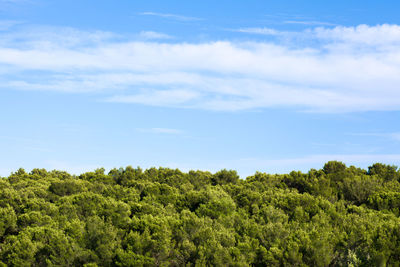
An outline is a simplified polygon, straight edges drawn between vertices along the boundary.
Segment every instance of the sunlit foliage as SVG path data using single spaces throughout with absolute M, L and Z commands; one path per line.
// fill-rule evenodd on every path
M 365 170 L 334 161 L 326 163 L 321 170 L 312 169 L 307 173 L 293 171 L 289 174 L 273 174 L 259 173 L 241 180 L 235 171 L 222 170 L 214 174 L 201 171 L 182 172 L 178 170 L 164 168 L 144 170 L 130 167 L 114 169 L 107 174 L 103 168 L 77 176 L 64 172 L 35 169 L 28 173 L 21 169 L 7 177 L 0 178 L 0 266 L 220 266 L 400 266 L 400 174 L 397 167 L 377 163 Z

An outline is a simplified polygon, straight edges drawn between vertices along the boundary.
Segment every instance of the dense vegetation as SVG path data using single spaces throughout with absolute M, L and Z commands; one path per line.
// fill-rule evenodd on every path
M 27 174 L 22 168 L 8 177 L 0 179 L 0 266 L 129 266 L 207 266 L 288 266 L 400 266 L 400 173 L 396 167 L 377 163 L 365 170 L 354 167 L 347 167 L 341 162 L 331 161 L 320 170 L 311 169 L 308 173 L 294 172 L 281 175 L 258 173 L 244 180 L 240 179 L 235 171 L 222 170 L 214 174 L 198 171 L 184 172 L 164 168 L 143 170 L 130 167 L 112 170 L 107 174 L 101 169 L 78 176 L 73 176 L 65 172 L 36 169 Z

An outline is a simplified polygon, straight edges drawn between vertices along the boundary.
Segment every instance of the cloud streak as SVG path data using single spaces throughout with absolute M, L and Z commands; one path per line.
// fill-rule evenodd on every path
M 166 13 L 148 12 L 142 12 L 138 14 L 144 16 L 152 16 L 169 19 L 181 21 L 198 21 L 202 20 L 201 18 L 186 16 L 174 14 Z
M 9 20 L 0 20 L 0 31 L 4 31 L 8 30 L 13 27 L 19 24 L 23 24 L 22 23 L 21 21 Z
M 379 137 L 396 141 L 400 141 L 400 132 L 395 132 L 391 133 L 355 133 L 350 135 L 359 136 L 366 136 L 375 137 Z
M 167 34 L 151 31 L 142 31 L 139 33 L 139 37 L 144 39 L 147 40 L 164 39 L 170 39 L 173 37 Z
M 285 24 L 295 24 L 311 26 L 337 26 L 337 24 L 327 22 L 319 21 L 301 20 L 286 20 L 282 22 Z
M 284 34 L 280 31 L 275 30 L 275 29 L 263 27 L 264 28 L 241 28 L 234 31 L 245 33 L 253 34 L 268 35 L 277 36 L 275 35 L 280 35 Z
M 8 70 L 0 77 L 1 89 L 30 90 L 47 90 L 77 93 L 100 93 L 104 101 L 171 107 L 192 108 L 225 111 L 233 111 L 266 108 L 292 108 L 303 111 L 318 112 L 353 112 L 393 110 L 400 110 L 400 57 L 400 25 L 381 25 L 373 26 L 361 25 L 356 27 L 315 28 L 296 33 L 292 40 L 281 41 L 212 41 L 201 43 L 192 43 L 149 41 L 131 39 L 126 40 L 115 34 L 104 32 L 84 32 L 73 29 L 38 28 L 34 31 L 0 33 L 0 69 Z M 278 31 L 266 28 L 251 30 L 258 34 L 282 34 Z M 152 39 L 167 37 L 163 33 L 141 32 Z M 299 35 L 303 36 L 302 42 L 297 39 Z

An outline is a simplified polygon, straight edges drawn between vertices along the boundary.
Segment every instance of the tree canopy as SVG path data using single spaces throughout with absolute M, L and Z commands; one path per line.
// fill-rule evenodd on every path
M 331 161 L 320 170 L 311 169 L 308 173 L 294 171 L 288 174 L 268 174 L 259 172 L 242 180 L 233 170 L 222 170 L 214 174 L 204 171 L 191 171 L 184 173 L 177 169 L 159 168 L 142 169 L 130 167 L 109 170 L 99 169 L 79 175 L 71 175 L 64 171 L 34 169 L 30 172 L 20 169 L 6 177 L 0 179 L 0 266 L 230 266 L 400 266 L 400 175 L 398 167 L 377 163 L 364 170 L 353 166 L 347 167 L 343 162 Z

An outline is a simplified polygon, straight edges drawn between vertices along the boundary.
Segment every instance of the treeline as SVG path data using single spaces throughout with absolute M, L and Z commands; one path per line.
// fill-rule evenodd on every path
M 345 266 L 400 266 L 400 173 L 397 167 L 378 163 L 365 170 L 352 166 L 347 168 L 342 162 L 330 161 L 320 170 L 311 169 L 308 173 L 272 174 L 259 173 L 241 180 L 235 171 L 222 170 L 214 174 L 202 171 L 191 171 L 184 173 L 176 169 L 160 168 L 143 169 L 130 167 L 111 170 L 107 175 L 103 168 L 77 176 L 60 171 L 47 171 L 43 169 L 35 169 L 28 173 L 21 169 L 7 177 L 0 179 L 0 266 Z

